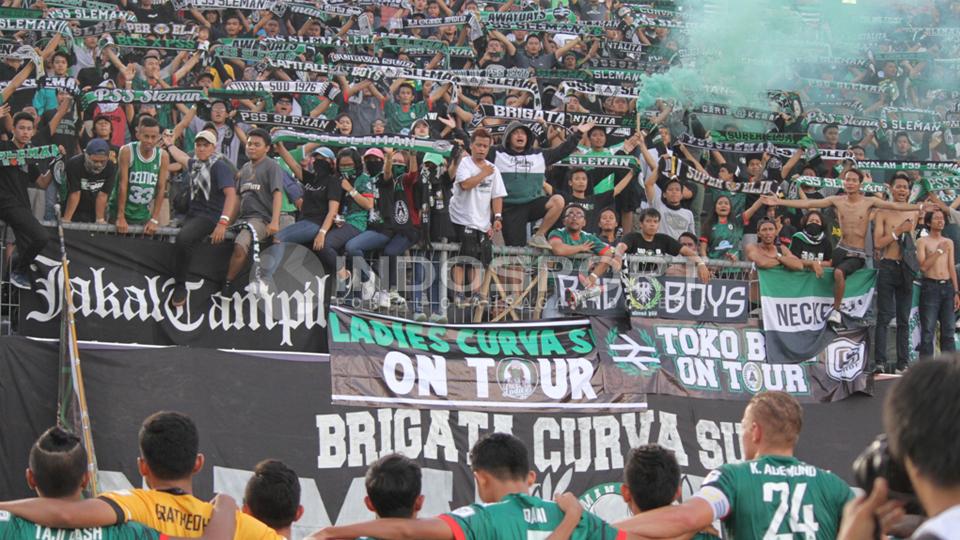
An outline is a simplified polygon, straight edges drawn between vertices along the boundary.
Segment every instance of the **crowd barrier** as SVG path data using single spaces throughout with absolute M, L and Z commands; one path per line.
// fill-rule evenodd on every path
M 349 282 L 342 279 L 330 280 L 335 285 L 330 304 L 365 311 L 377 311 L 402 318 L 414 318 L 419 311 L 436 321 L 454 323 L 538 320 L 570 315 L 565 298 L 567 290 L 580 289 L 575 275 L 588 275 L 590 264 L 598 258 L 584 256 L 560 257 L 543 250 L 524 247 L 494 246 L 492 263 L 485 268 L 477 261 L 458 257 L 459 243 L 431 243 L 428 248 L 414 247 L 404 256 L 398 257 L 398 292 L 405 301 L 392 303 L 389 308 L 380 307 L 371 293 L 386 288 L 389 260 L 375 253 L 365 254 L 365 258 L 352 261 L 353 274 Z M 627 256 L 625 263 L 631 270 L 631 275 L 688 277 L 693 280 L 697 267 L 684 257 L 638 256 Z M 17 318 L 20 302 L 19 291 L 9 283 L 9 257 L 12 250 L 10 245 L 0 255 L 0 265 L 4 269 L 0 278 L 0 335 L 16 334 Z M 716 278 L 749 281 L 752 299 L 756 301 L 756 275 L 750 262 L 709 259 L 708 265 Z M 138 238 L 145 242 L 174 242 L 179 227 L 161 227 L 152 235 L 145 235 L 143 226 L 130 225 L 125 236 Z M 457 293 L 467 289 L 452 283 L 450 268 L 457 264 L 475 267 L 464 302 L 460 302 Z M 106 236 L 121 235 L 112 224 L 64 223 L 64 229 Z M 606 303 L 615 303 L 622 294 L 619 273 L 609 270 L 602 281 Z M 47 226 L 55 228 L 55 222 L 44 222 Z M 759 317 L 755 308 L 750 316 Z

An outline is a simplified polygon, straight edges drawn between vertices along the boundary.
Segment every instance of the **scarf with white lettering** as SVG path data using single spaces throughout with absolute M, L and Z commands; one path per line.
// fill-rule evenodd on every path
M 246 123 L 261 126 L 269 126 L 293 129 L 302 129 L 329 132 L 335 128 L 336 123 L 334 120 L 318 117 L 287 115 L 263 112 L 239 111 L 240 121 Z
M 718 178 L 713 177 L 708 174 L 697 169 L 695 167 L 689 166 L 684 169 L 682 177 L 685 180 L 697 183 L 712 188 L 729 192 L 736 192 L 750 194 L 767 195 L 775 193 L 780 183 L 776 181 L 766 180 L 754 182 L 740 182 L 736 181 L 726 182 Z
M 229 90 L 235 90 L 247 92 L 267 92 L 271 94 L 287 93 L 290 94 L 307 94 L 325 96 L 331 99 L 335 98 L 340 92 L 338 86 L 329 82 L 311 81 L 232 81 L 227 83 L 226 88 Z
M 25 160 L 39 160 L 59 157 L 61 154 L 58 145 L 45 145 L 12 150 L 0 151 L 0 166 L 17 166 Z
M 142 104 L 159 104 L 192 103 L 204 101 L 208 99 L 203 90 L 199 89 L 176 89 L 142 90 L 144 91 L 121 89 L 100 88 L 84 93 L 81 99 L 81 107 L 85 108 L 95 103 L 106 103 L 125 104 L 129 103 Z
M 843 189 L 843 180 L 838 178 L 826 178 L 807 176 L 797 176 L 792 179 L 795 184 L 810 186 L 820 188 L 832 188 Z M 865 193 L 886 193 L 887 187 L 884 183 L 868 182 L 862 182 L 860 190 Z
M 300 133 L 290 130 L 280 130 L 273 134 L 273 142 L 291 142 L 299 144 L 316 143 L 325 146 L 335 147 L 380 148 L 393 148 L 401 150 L 409 150 L 417 152 L 430 152 L 449 157 L 453 146 L 449 141 L 441 140 L 429 140 L 412 137 L 388 135 L 370 136 L 350 136 L 308 133 Z

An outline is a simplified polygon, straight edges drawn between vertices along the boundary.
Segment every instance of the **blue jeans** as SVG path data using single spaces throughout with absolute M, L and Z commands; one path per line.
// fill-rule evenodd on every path
M 348 258 L 361 257 L 367 252 L 382 250 L 382 255 L 388 256 L 388 285 L 390 289 L 395 289 L 397 285 L 396 257 L 405 253 L 414 242 L 399 234 L 389 236 L 378 231 L 366 230 L 348 241 L 345 246 L 345 254 Z
M 894 367 L 894 363 L 887 359 L 887 346 L 890 322 L 896 318 L 896 368 L 906 368 L 909 360 L 909 319 L 912 300 L 913 281 L 902 262 L 890 260 L 879 260 L 878 265 L 878 275 L 876 289 L 877 320 L 875 342 L 876 349 L 875 364 L 881 367 Z
M 921 285 L 921 289 L 919 310 L 921 329 L 921 338 L 919 348 L 919 354 L 921 358 L 933 356 L 934 346 L 933 341 L 938 321 L 940 325 L 940 345 L 941 353 L 953 352 L 955 348 L 955 325 L 954 302 L 955 291 L 950 280 L 936 280 L 924 278 Z
M 277 241 L 308 245 L 312 247 L 315 238 L 320 229 L 320 225 L 308 220 L 301 220 L 279 231 L 275 237 Z

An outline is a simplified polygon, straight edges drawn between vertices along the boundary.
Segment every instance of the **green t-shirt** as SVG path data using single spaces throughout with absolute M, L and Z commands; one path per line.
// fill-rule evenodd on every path
M 491 504 L 474 504 L 462 507 L 439 517 L 449 526 L 457 540 L 543 540 L 562 522 L 564 514 L 555 503 L 524 494 L 511 494 L 503 498 L 500 502 Z M 621 540 L 627 537 L 625 533 L 614 528 L 590 512 L 584 512 L 578 525 L 570 536 L 570 540 Z
M 555 238 L 560 238 L 563 244 L 573 246 L 585 244 L 591 242 L 594 244 L 590 252 L 596 255 L 605 255 L 611 248 L 602 239 L 595 235 L 585 231 L 581 230 L 575 238 L 565 227 L 560 229 L 555 229 L 550 232 L 548 236 L 548 240 Z
M 732 219 L 728 218 L 724 224 L 719 221 L 714 223 L 703 239 L 707 240 L 707 250 L 708 258 L 713 259 L 720 259 L 729 253 L 735 255 L 739 260 L 741 251 L 741 243 L 743 235 L 743 227 Z
M 345 222 L 353 226 L 360 231 L 366 231 L 368 221 L 369 211 L 361 207 L 349 194 L 345 193 L 344 196 L 348 202 L 346 205 L 346 211 L 342 212 Z M 365 174 L 361 174 L 353 184 L 355 190 L 364 196 L 373 197 L 373 183 L 371 178 Z
M 0 540 L 159 540 L 161 536 L 157 531 L 135 522 L 130 522 L 114 526 L 83 529 L 61 529 L 44 527 L 14 516 L 8 512 L 0 511 Z
M 395 101 L 388 101 L 385 106 L 385 115 L 387 126 L 387 131 L 390 133 L 399 134 L 402 129 L 410 128 L 415 120 L 426 116 L 429 110 L 426 102 L 422 101 L 415 102 L 406 109 Z
M 812 540 L 833 540 L 837 534 L 844 505 L 854 496 L 849 486 L 835 474 L 804 463 L 793 457 L 767 455 L 751 461 L 723 465 L 706 476 L 699 495 L 712 505 L 717 516 L 722 517 L 727 539 L 800 538 Z
M 173 118 L 174 105 L 170 104 L 157 104 L 157 120 L 161 127 L 161 131 L 167 129 L 172 129 L 175 125 Z M 152 87 L 145 78 L 135 77 L 130 87 L 134 90 L 139 91 L 155 89 L 163 89 L 160 85 Z M 172 87 L 172 77 L 167 77 L 163 79 L 166 84 Z

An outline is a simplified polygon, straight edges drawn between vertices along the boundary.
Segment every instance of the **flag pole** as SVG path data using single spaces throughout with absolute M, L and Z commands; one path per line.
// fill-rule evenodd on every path
M 80 362 L 71 285 L 69 273 L 69 264 L 66 253 L 64 232 L 60 206 L 58 203 L 55 208 L 59 241 L 63 284 L 62 291 L 63 297 L 61 319 L 61 376 L 58 423 L 77 432 L 76 420 L 79 420 L 79 429 L 82 441 L 87 453 L 87 465 L 89 480 L 87 486 L 90 496 L 94 497 L 99 493 L 97 477 L 97 466 L 89 414 L 85 393 Z M 73 404 L 78 410 L 73 411 L 73 419 L 67 416 Z M 70 378 L 63 377 L 69 368 Z M 64 360 L 68 360 L 68 365 L 64 365 Z M 79 412 L 79 419 L 75 416 Z

